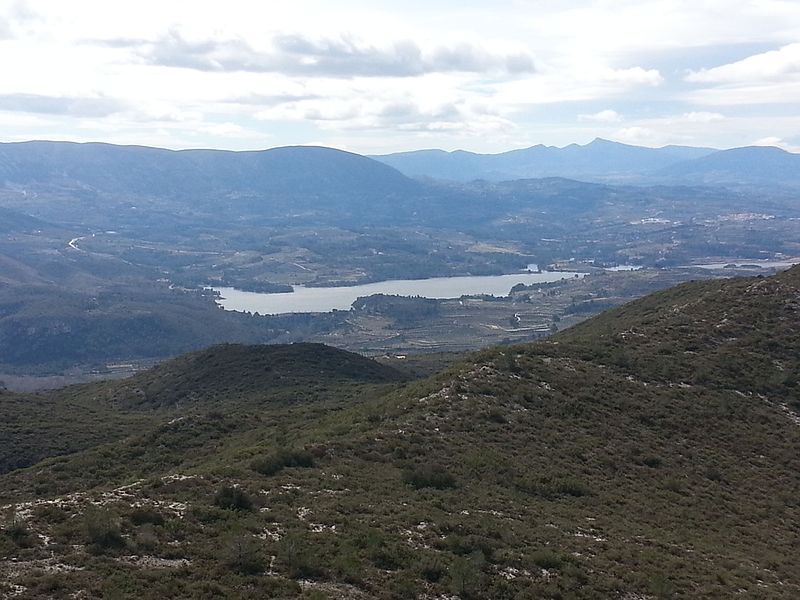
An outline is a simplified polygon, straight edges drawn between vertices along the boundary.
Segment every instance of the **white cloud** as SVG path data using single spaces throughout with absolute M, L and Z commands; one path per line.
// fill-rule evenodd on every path
M 796 153 L 800 153 L 800 145 L 790 143 L 779 137 L 775 136 L 771 136 L 759 139 L 751 144 L 755 146 L 768 146 L 781 148 L 789 152 Z
M 605 69 L 602 73 L 602 78 L 607 81 L 627 84 L 657 86 L 663 83 L 664 79 L 658 70 L 654 69 L 645 69 L 639 66 L 635 67 L 622 69 Z
M 595 113 L 589 114 L 580 114 L 577 118 L 581 121 L 603 123 L 614 123 L 623 121 L 624 119 L 622 115 L 615 111 L 610 109 L 606 109 Z
M 646 127 L 638 126 L 633 126 L 620 129 L 615 132 L 611 135 L 612 139 L 630 144 L 651 146 L 664 143 L 664 136 L 655 130 Z
M 682 114 L 679 119 L 691 123 L 709 123 L 726 120 L 724 115 L 716 112 L 698 111 L 695 111 Z
M 712 68 L 689 73 L 686 77 L 686 81 L 698 83 L 751 83 L 763 81 L 784 81 L 788 78 L 800 78 L 800 43 L 793 43 L 776 50 L 757 54 L 735 62 Z
M 699 106 L 761 106 L 761 111 L 766 117 L 770 112 L 769 106 L 779 104 L 798 105 L 800 101 L 800 80 L 798 81 L 784 81 L 769 83 L 744 83 L 740 85 L 721 85 L 704 88 L 680 94 L 675 99 Z
M 103 117 L 120 112 L 126 109 L 125 103 L 114 99 L 102 97 L 77 97 L 51 96 L 32 94 L 0 94 L 0 111 L 48 114 L 71 115 L 81 117 Z
M 271 107 L 257 113 L 256 118 L 266 121 L 312 121 L 321 128 L 330 131 L 370 130 L 375 131 L 426 132 L 444 131 L 468 136 L 506 131 L 514 128 L 514 123 L 482 103 L 463 100 L 421 103 L 411 95 L 397 97 L 390 93 L 383 95 L 353 99 L 347 97 L 303 100 Z
M 193 69 L 212 72 L 229 72 L 280 73 L 292 75 L 346 77 L 409 77 L 438 72 L 527 74 L 534 71 L 533 57 L 527 52 L 506 53 L 489 51 L 484 47 L 463 41 L 451 46 L 438 45 L 426 49 L 411 39 L 399 39 L 378 45 L 369 43 L 349 33 L 334 36 L 314 37 L 298 33 L 282 33 L 271 36 L 266 47 L 257 48 L 241 37 L 229 38 L 204 37 L 189 39 L 176 29 L 154 40 L 106 39 L 94 43 L 115 48 L 130 48 L 137 57 L 149 64 Z

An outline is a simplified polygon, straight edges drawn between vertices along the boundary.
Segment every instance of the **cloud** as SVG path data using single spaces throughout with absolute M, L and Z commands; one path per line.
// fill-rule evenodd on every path
M 789 152 L 796 153 L 800 153 L 800 145 L 790 143 L 782 138 L 775 136 L 771 136 L 756 140 L 752 145 L 757 146 L 771 146 L 781 148 Z
M 23 31 L 25 27 L 42 21 L 42 17 L 25 2 L 21 0 L 8 3 L 0 17 L 0 40 L 5 40 L 18 39 L 24 35 Z
M 612 139 L 627 143 L 634 144 L 652 145 L 662 141 L 662 136 L 656 131 L 647 127 L 639 126 L 633 126 L 631 127 L 623 128 L 615 132 L 611 137 Z
M 679 117 L 679 120 L 685 121 L 691 123 L 709 123 L 726 120 L 726 117 L 722 114 L 714 112 L 698 111 L 692 112 L 685 113 Z
M 463 43 L 424 50 L 415 41 L 399 40 L 380 47 L 363 42 L 350 35 L 314 38 L 300 34 L 281 34 L 271 37 L 270 50 L 257 50 L 244 40 L 239 38 L 188 40 L 178 30 L 173 30 L 151 42 L 140 40 L 105 40 L 102 44 L 114 47 L 134 46 L 138 55 L 148 64 L 187 68 L 202 71 L 273 73 L 292 75 L 343 77 L 407 77 L 435 73 L 491 73 L 526 74 L 534 71 L 533 58 L 527 53 L 494 53 L 474 44 Z
M 622 69 L 607 69 L 601 73 L 602 77 L 605 81 L 629 84 L 641 84 L 653 86 L 661 85 L 664 81 L 663 77 L 657 69 L 645 69 L 639 66 L 635 67 Z
M 592 114 L 581 114 L 577 117 L 579 121 L 584 121 L 602 123 L 614 123 L 623 121 L 624 117 L 616 111 L 610 109 L 606 109 Z
M 126 108 L 124 104 L 112 98 L 100 97 L 72 97 L 52 96 L 18 93 L 0 94 L 0 111 L 18 112 L 57 115 L 66 115 L 80 117 L 105 117 L 121 111 Z
M 315 100 L 321 98 L 320 94 L 306 93 L 287 93 L 265 94 L 252 93 L 250 94 L 226 98 L 223 102 L 231 104 L 237 104 L 257 106 L 271 106 L 307 100 Z
M 742 60 L 708 69 L 690 72 L 686 77 L 686 81 L 696 83 L 748 83 L 768 81 L 784 81 L 789 77 L 800 77 L 800 43 L 792 43 L 779 49 L 750 56 Z
M 460 100 L 448 101 L 430 104 L 422 104 L 411 97 L 394 98 L 387 96 L 356 99 L 346 97 L 325 99 L 282 105 L 262 111 L 256 115 L 258 119 L 269 121 L 312 121 L 320 128 L 330 131 L 350 131 L 447 132 L 469 135 L 476 135 L 507 131 L 515 127 L 513 123 L 485 104 Z

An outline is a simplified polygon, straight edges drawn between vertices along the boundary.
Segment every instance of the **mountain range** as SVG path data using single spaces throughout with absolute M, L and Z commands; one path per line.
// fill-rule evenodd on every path
M 365 205 L 358 200 L 387 198 L 393 203 L 436 194 L 416 178 L 469 182 L 479 179 L 493 182 L 537 178 L 567 178 L 581 181 L 645 185 L 733 185 L 800 186 L 800 156 L 774 147 L 749 147 L 724 150 L 678 146 L 647 148 L 597 139 L 585 146 L 574 144 L 561 148 L 539 145 L 497 154 L 479 154 L 463 151 L 424 150 L 369 157 L 329 148 L 305 146 L 286 147 L 257 151 L 185 150 L 177 151 L 137 146 L 118 146 L 107 144 L 38 141 L 0 144 L 0 184 L 8 189 L 56 189 L 85 194 L 121 194 L 181 198 L 224 198 L 235 205 L 257 200 L 278 203 L 289 194 L 301 209 L 312 207 L 311 201 L 322 197 L 349 196 L 357 211 Z
M 393 167 L 409 176 L 458 181 L 472 181 L 476 179 L 499 181 L 534 178 L 558 177 L 597 182 L 638 184 L 739 185 L 800 185 L 800 156 L 774 147 L 748 147 L 725 150 L 679 146 L 648 148 L 614 142 L 598 138 L 586 145 L 572 144 L 562 148 L 541 145 L 495 154 L 480 154 L 463 151 L 424 150 L 372 156 L 377 160 Z
M 800 511 L 800 404 L 797 355 L 800 349 L 800 266 L 774 276 L 687 283 L 627 304 L 538 343 L 488 349 L 459 357 L 436 375 L 415 379 L 400 359 L 376 361 L 324 346 L 307 344 L 271 347 L 219 346 L 171 361 L 129 380 L 89 384 L 36 395 L 0 394 L 0 432 L 6 442 L 1 465 L 0 594 L 25 600 L 44 597 L 235 598 L 427 598 L 700 599 L 744 597 L 790 600 L 800 596 L 800 563 L 795 549 Z

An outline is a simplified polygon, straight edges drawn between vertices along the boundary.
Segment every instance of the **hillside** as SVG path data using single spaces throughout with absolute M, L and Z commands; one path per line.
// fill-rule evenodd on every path
M 797 360 L 798 341 L 800 337 L 800 268 L 796 267 L 769 278 L 737 279 L 724 282 L 692 282 L 641 299 L 582 323 L 558 336 L 556 344 L 567 343 L 570 353 L 579 352 L 585 358 L 606 366 L 628 369 L 649 380 L 696 385 L 740 392 L 749 395 L 760 394 L 794 403 L 794 409 L 800 411 L 800 364 Z
M 347 395 L 353 388 L 395 383 L 412 378 L 390 367 L 359 355 L 318 344 L 301 344 L 253 346 L 224 344 L 172 359 L 128 379 L 72 386 L 61 389 L 33 394 L 0 393 L 0 437 L 5 441 L 0 447 L 0 473 L 28 466 L 48 457 L 67 454 L 144 431 L 158 424 L 168 415 L 173 418 L 175 412 L 225 410 L 230 404 L 242 408 L 250 402 L 262 408 L 289 405 L 311 399 L 316 401 L 332 388 Z
M 302 388 L 303 394 L 308 394 L 311 389 L 344 382 L 365 383 L 390 383 L 402 381 L 406 378 L 393 368 L 362 356 L 320 344 L 298 343 L 289 345 L 272 345 L 250 346 L 235 344 L 224 344 L 176 358 L 114 386 L 113 398 L 127 407 L 143 409 L 183 406 L 201 401 L 227 402 L 278 390 Z
M 153 390 L 154 401 L 136 410 L 156 423 L 120 439 L 0 476 L 0 495 L 8 513 L 0 543 L 7 592 L 21 598 L 52 596 L 171 598 L 567 598 L 574 599 L 749 598 L 792 599 L 800 595 L 800 565 L 795 547 L 800 519 L 800 439 L 793 372 L 800 347 L 800 266 L 772 278 L 734 279 L 683 285 L 622 307 L 540 343 L 481 351 L 436 376 L 404 385 L 375 383 L 395 377 L 380 370 L 358 383 L 361 359 L 345 362 L 356 369 L 305 394 L 301 383 L 286 396 L 305 401 L 270 403 L 270 357 L 241 348 L 220 347 L 141 376 L 140 383 L 155 386 L 162 378 L 184 398 L 194 372 L 199 393 L 221 378 L 208 403 L 173 402 L 174 392 Z M 286 348 L 304 376 L 317 372 L 317 356 L 330 352 L 315 346 Z M 230 386 L 259 380 L 246 397 Z

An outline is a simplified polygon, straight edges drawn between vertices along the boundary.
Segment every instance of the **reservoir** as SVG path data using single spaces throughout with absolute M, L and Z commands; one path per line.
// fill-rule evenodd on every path
M 527 285 L 552 282 L 568 278 L 583 277 L 586 273 L 559 271 L 537 273 L 524 273 L 490 276 L 443 277 L 414 280 L 391 280 L 352 286 L 328 287 L 306 287 L 298 285 L 290 293 L 265 293 L 247 292 L 227 287 L 211 288 L 220 294 L 217 303 L 227 310 L 255 313 L 265 315 L 291 313 L 328 312 L 335 310 L 349 310 L 353 302 L 359 297 L 380 294 L 423 297 L 437 299 L 458 298 L 465 295 L 481 295 L 506 296 L 514 285 L 522 283 Z
M 800 258 L 794 258 L 781 261 L 779 260 L 758 260 L 738 259 L 725 262 L 708 263 L 704 264 L 685 265 L 680 268 L 698 268 L 708 270 L 713 270 L 729 268 L 746 268 L 751 267 L 755 270 L 757 268 L 782 270 L 791 267 L 800 262 Z

